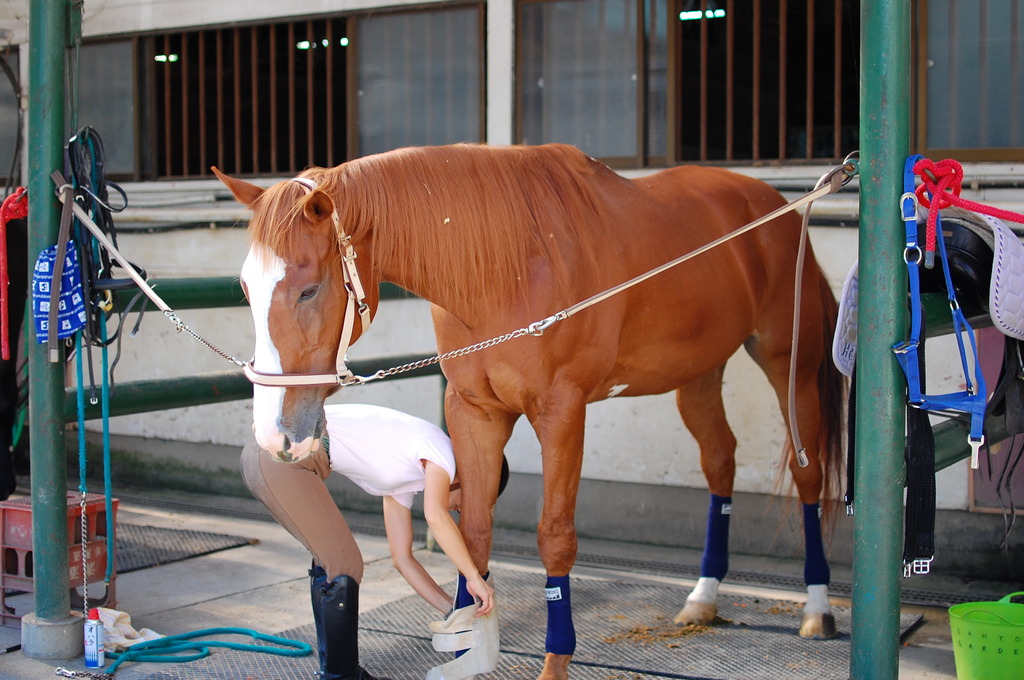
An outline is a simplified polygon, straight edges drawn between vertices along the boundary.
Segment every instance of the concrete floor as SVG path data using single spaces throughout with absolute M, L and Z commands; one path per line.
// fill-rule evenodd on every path
M 118 522 L 228 534 L 259 539 L 250 545 L 120 575 L 117 579 L 117 608 L 130 614 L 134 628 L 150 628 L 162 634 L 176 634 L 204 628 L 239 626 L 274 633 L 310 624 L 307 571 L 310 558 L 301 545 L 274 522 L 259 518 L 262 508 L 247 499 L 195 498 L 196 506 L 156 507 L 121 497 Z M 921 612 L 924 622 L 911 633 L 900 649 L 899 678 L 906 680 L 956 679 L 948 617 L 945 607 L 904 607 L 905 612 Z M 377 532 L 357 534 L 367 568 L 359 599 L 362 612 L 410 595 L 412 591 L 391 565 L 385 538 Z M 585 539 L 580 542 L 580 554 L 642 557 L 654 562 L 699 564 L 700 555 L 693 551 Z M 31 659 L 16 649 L 0 656 L 0 677 L 12 680 L 53 678 L 57 666 L 83 671 L 83 658 L 60 661 Z M 691 586 L 692 580 L 653 573 L 579 564 L 573 574 L 610 578 L 626 575 L 630 578 Z M 802 566 L 758 557 L 733 556 L 732 569 L 799 574 Z M 443 555 L 422 549 L 416 555 L 441 583 L 452 579 L 451 567 Z M 117 680 L 137 680 L 150 674 L 167 671 L 167 664 L 129 663 L 117 671 Z M 803 594 L 749 586 L 725 585 L 722 592 L 800 599 Z M 494 544 L 534 546 L 534 536 L 518 532 L 498 531 Z M 496 555 L 495 563 L 543 571 L 535 558 Z M 0 650 L 19 646 L 21 634 L 13 628 L 0 628 Z M 380 522 L 378 517 L 360 515 L 349 520 L 356 527 Z M 849 582 L 850 574 L 834 570 L 833 580 Z M 849 599 L 834 598 L 834 604 L 849 606 Z

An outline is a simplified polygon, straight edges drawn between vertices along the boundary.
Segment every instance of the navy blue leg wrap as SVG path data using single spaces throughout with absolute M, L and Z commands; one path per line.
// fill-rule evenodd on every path
M 467 588 L 467 583 L 465 577 L 459 572 L 457 580 L 457 587 L 454 606 L 457 609 L 472 605 L 475 601 L 474 595 L 470 594 Z M 455 651 L 456 659 L 468 650 Z M 485 580 L 489 577 L 489 572 L 484 575 Z
M 459 572 L 457 582 L 457 588 L 455 600 L 455 608 L 458 609 L 472 605 L 475 600 L 472 594 L 470 594 L 467 588 L 467 583 L 465 577 Z
M 701 577 L 712 577 L 722 581 L 728 571 L 728 551 L 729 529 L 731 513 L 731 497 L 722 497 L 711 493 L 708 515 L 708 520 L 705 547 L 701 563 Z
M 549 653 L 564 655 L 573 655 L 576 644 L 576 636 L 572 617 L 569 575 L 558 577 L 549 576 L 546 582 L 545 591 L 548 613 L 548 619 L 545 650 Z
M 805 545 L 805 584 L 810 585 L 828 585 L 830 581 L 830 570 L 824 552 L 820 518 L 820 504 L 803 504 Z

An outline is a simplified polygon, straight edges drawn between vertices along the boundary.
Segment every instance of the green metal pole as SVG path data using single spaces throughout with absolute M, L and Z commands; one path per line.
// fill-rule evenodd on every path
M 900 590 L 903 506 L 905 421 L 902 376 L 890 346 L 903 339 L 907 329 L 906 278 L 902 255 L 904 238 L 898 210 L 903 163 L 909 150 L 910 52 L 910 4 L 904 0 L 863 0 L 861 6 L 860 200 L 858 335 L 857 435 L 853 577 L 851 678 L 898 678 Z
M 73 630 L 81 630 L 81 620 L 75 622 L 70 611 L 67 518 L 63 363 L 49 363 L 45 346 L 31 341 L 28 346 L 30 447 L 35 611 L 23 618 L 23 653 L 34 658 L 70 658 L 82 652 L 82 637 L 75 639 Z M 28 188 L 30 203 L 28 219 L 28 258 L 34 263 L 41 250 L 57 242 L 59 212 L 50 173 L 63 167 L 62 147 L 65 127 L 65 55 L 68 42 L 69 3 L 50 0 L 31 0 L 29 21 Z

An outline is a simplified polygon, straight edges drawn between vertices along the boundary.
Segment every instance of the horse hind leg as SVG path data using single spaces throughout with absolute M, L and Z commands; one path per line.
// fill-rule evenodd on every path
M 791 327 L 777 329 L 775 333 L 762 332 L 747 342 L 746 348 L 751 356 L 762 368 L 776 393 L 787 425 L 795 418 L 806 464 L 802 464 L 791 445 L 785 449 L 792 454 L 787 461 L 803 508 L 803 525 L 805 544 L 805 561 L 804 576 L 808 596 L 799 633 L 802 638 L 829 639 L 838 636 L 828 597 L 830 573 L 824 549 L 820 502 L 837 464 L 834 457 L 836 447 L 828 432 L 839 429 L 840 425 L 830 407 L 837 386 L 830 384 L 827 372 L 830 366 L 823 367 L 822 362 L 829 362 L 827 347 L 830 339 L 822 323 L 808 319 L 801 330 L 793 403 L 796 409 L 790 413 L 790 353 L 792 349 Z
M 728 570 L 728 539 L 735 466 L 736 440 L 727 422 L 721 391 L 724 365 L 676 390 L 677 407 L 684 422 L 699 444 L 701 467 L 707 481 L 711 497 L 709 506 L 707 531 L 701 565 L 701 576 L 695 588 L 689 593 L 684 607 L 674 619 L 675 623 L 683 625 L 712 623 L 717 615 L 717 591 Z

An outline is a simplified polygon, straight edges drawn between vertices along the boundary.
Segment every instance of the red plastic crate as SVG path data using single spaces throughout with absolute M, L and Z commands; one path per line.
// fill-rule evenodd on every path
M 22 616 L 6 603 L 7 591 L 34 592 L 34 559 L 32 541 L 32 500 L 28 497 L 0 502 L 0 625 L 18 627 Z M 97 494 L 87 494 L 85 506 L 86 529 L 85 536 L 86 567 L 87 573 L 83 574 L 82 553 L 83 549 L 81 493 L 67 492 L 67 521 L 69 586 L 74 600 L 77 594 L 74 590 L 86 584 L 103 583 L 107 566 L 107 516 L 105 496 Z M 103 603 L 97 603 L 90 598 L 91 603 L 114 607 L 114 584 L 117 572 L 113 570 Z M 119 500 L 112 499 L 116 533 L 116 514 Z

